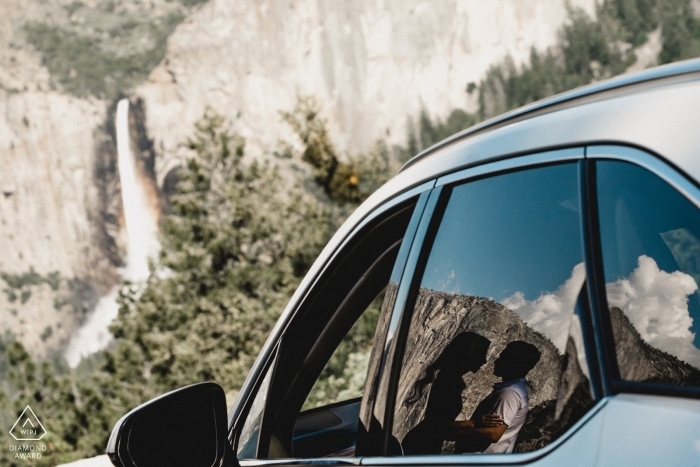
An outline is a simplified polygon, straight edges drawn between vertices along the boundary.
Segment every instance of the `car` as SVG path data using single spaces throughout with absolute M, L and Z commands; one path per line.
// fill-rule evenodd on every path
M 417 155 L 349 217 L 320 255 L 282 313 L 227 416 L 224 389 L 207 381 L 168 393 L 129 412 L 115 426 L 106 450 L 114 466 L 419 465 L 697 465 L 700 455 L 700 60 L 686 61 L 604 81 L 535 103 L 467 129 Z M 342 394 L 308 410 L 308 398 L 321 374 L 355 324 L 374 312 L 371 342 L 354 359 L 360 392 Z

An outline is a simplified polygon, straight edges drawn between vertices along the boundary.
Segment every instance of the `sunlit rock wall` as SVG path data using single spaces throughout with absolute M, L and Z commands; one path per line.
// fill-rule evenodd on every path
M 292 140 L 291 132 L 280 120 L 279 110 L 292 110 L 297 95 L 314 95 L 322 104 L 334 140 L 341 148 L 356 151 L 366 150 L 380 137 L 392 144 L 405 144 L 408 117 L 417 117 L 422 108 L 443 119 L 453 108 L 477 109 L 477 96 L 466 94 L 467 83 L 480 81 L 489 66 L 510 54 L 519 64 L 528 58 L 532 46 L 542 50 L 554 44 L 567 15 L 566 3 L 594 14 L 595 0 L 453 0 L 449 1 L 407 0 L 398 1 L 364 0 L 352 2 L 308 0 L 289 1 L 211 0 L 177 29 L 170 38 L 166 60 L 152 72 L 149 80 L 136 91 L 145 99 L 148 129 L 162 158 L 157 168 L 159 181 L 176 163 L 181 144 L 207 106 L 228 117 L 236 130 L 246 138 L 249 152 L 257 154 L 273 150 L 279 138 Z
M 12 276 L 17 284 L 4 280 L 1 284 L 3 292 L 0 296 L 0 330 L 10 329 L 34 354 L 43 355 L 43 346 L 64 341 L 72 330 L 72 323 L 89 308 L 106 286 L 115 281 L 114 266 L 102 211 L 104 201 L 97 176 L 97 143 L 95 134 L 105 118 L 104 105 L 97 101 L 83 100 L 53 92 L 31 91 L 12 93 L 0 90 L 0 222 L 0 273 Z M 28 276 L 33 271 L 46 280 Z M 47 280 L 52 273 L 54 278 L 53 288 Z

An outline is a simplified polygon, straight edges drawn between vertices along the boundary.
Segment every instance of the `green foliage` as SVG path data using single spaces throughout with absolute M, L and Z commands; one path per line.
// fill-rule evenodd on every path
M 618 23 L 619 27 L 616 39 L 630 43 L 636 47 L 646 42 L 648 33 L 660 26 L 662 35 L 662 49 L 657 60 L 661 64 L 700 56 L 700 23 L 694 13 L 690 0 L 608 0 L 603 6 L 601 13 L 603 17 L 609 18 Z
M 616 44 L 614 35 L 604 26 L 604 22 L 594 21 L 581 10 L 572 10 L 569 15 L 570 23 L 564 25 L 560 33 L 560 47 L 541 53 L 532 48 L 529 62 L 518 69 L 510 56 L 504 62 L 490 68 L 479 89 L 480 109 L 481 118 L 489 118 L 507 111 L 567 90 L 622 73 L 636 59 L 632 54 L 624 55 Z
M 24 290 L 21 292 L 20 299 L 21 303 L 24 304 L 28 301 L 31 296 L 31 290 Z
M 54 293 L 54 309 L 60 310 L 66 307 L 74 314 L 80 316 L 88 312 L 98 300 L 97 293 L 90 284 L 83 280 L 78 278 L 67 279 L 62 277 L 57 270 L 42 276 L 31 268 L 27 273 L 15 274 L 0 272 L 0 277 L 9 286 L 2 290 L 11 304 L 19 300 L 22 305 L 30 300 L 34 288 L 46 283 Z M 11 310 L 14 315 L 18 314 L 16 310 Z
M 206 3 L 209 0 L 178 0 L 181 4 L 187 7 L 192 7 L 197 5 Z
M 0 424 L 10 427 L 27 405 L 31 406 L 46 428 L 47 434 L 42 440 L 48 447 L 41 459 L 23 460 L 14 458 L 14 454 L 5 448 L 0 453 L 0 464 L 10 467 L 32 465 L 42 467 L 68 462 L 80 457 L 90 457 L 103 453 L 106 440 L 104 435 L 110 429 L 116 415 L 105 404 L 103 389 L 96 383 L 99 379 L 96 375 L 90 380 L 82 380 L 65 374 L 65 369 L 55 367 L 49 361 L 35 362 L 20 343 L 13 341 L 0 345 L 0 360 L 7 362 L 9 369 L 7 373 L 7 385 L 0 390 Z
M 53 465 L 103 453 L 110 430 L 118 418 L 136 405 L 167 391 L 198 381 L 213 380 L 225 387 L 229 398 L 235 393 L 281 311 L 313 260 L 347 213 L 382 184 L 396 171 L 395 153 L 380 142 L 367 154 L 342 154 L 331 141 L 317 101 L 302 97 L 292 111 L 281 114 L 299 138 L 301 150 L 286 149 L 288 154 L 310 165 L 314 181 L 323 193 L 319 198 L 297 186 L 290 186 L 271 164 L 245 161 L 243 140 L 227 131 L 222 118 L 207 111 L 189 144 L 192 154 L 179 174 L 178 193 L 171 198 L 173 213 L 163 218 L 160 256 L 145 284 L 124 284 L 120 293 L 120 312 L 111 329 L 117 340 L 116 346 L 83 362 L 77 370 L 69 370 L 62 362 L 34 361 L 22 346 L 8 335 L 0 339 L 0 423 L 9 427 L 28 403 L 47 424 L 49 452 L 34 465 Z M 687 0 L 608 0 L 599 8 L 597 21 L 572 9 L 569 22 L 562 28 L 558 46 L 541 53 L 532 49 L 529 62 L 519 67 L 510 58 L 491 68 L 483 82 L 467 84 L 467 93 L 479 92 L 480 111 L 476 115 L 457 109 L 444 120 L 432 120 L 425 109 L 409 128 L 409 144 L 397 154 L 405 159 L 480 120 L 562 91 L 623 72 L 634 61 L 634 49 L 628 50 L 620 44 L 641 45 L 655 28 L 662 27 L 663 48 L 658 61 L 667 62 L 700 54 L 700 30 Z M 42 53 L 50 73 L 64 89 L 74 94 L 112 97 L 141 80 L 163 56 L 166 36 L 183 17 L 174 14 L 159 26 L 149 25 L 158 45 L 146 51 L 120 57 L 106 50 L 100 40 L 37 23 L 28 23 L 24 28 L 31 43 Z M 361 395 L 368 357 L 381 301 L 381 296 L 365 312 L 333 354 L 306 401 L 305 409 Z M 1 273 L 8 299 L 27 301 L 33 287 L 47 283 L 57 294 L 55 305 L 85 312 L 94 299 L 92 290 L 80 281 L 63 279 L 56 273 L 42 276 L 32 271 L 16 275 Z M 6 450 L 0 451 L 0 465 L 22 465 Z M 46 327 L 41 339 L 48 339 L 54 330 Z M 131 32 L 144 26 L 132 21 Z M 179 0 L 188 6 L 199 0 Z M 114 34 L 132 34 L 123 28 Z
M 0 388 L 0 421 L 12 423 L 28 402 L 46 425 L 49 435 L 44 439 L 49 447 L 46 456 L 33 465 L 53 465 L 103 453 L 111 428 L 121 415 L 143 402 L 165 392 L 195 382 L 211 380 L 223 385 L 229 398 L 237 391 L 283 307 L 340 220 L 337 209 L 322 203 L 296 186 L 288 186 L 274 167 L 266 163 L 244 161 L 244 141 L 225 129 L 223 118 L 208 112 L 197 126 L 189 146 L 193 153 L 179 173 L 178 192 L 171 199 L 173 213 L 163 218 L 160 256 L 145 284 L 124 284 L 119 294 L 120 312 L 111 329 L 117 340 L 116 348 L 92 357 L 73 371 L 47 361 L 35 363 L 21 345 L 9 337 L 0 341 L 0 366 L 8 376 L 10 384 Z M 11 466 L 19 465 L 6 450 L 0 453 L 0 464 Z
M 12 290 L 7 288 L 2 291 L 6 294 L 7 298 L 7 299 L 10 303 L 14 303 L 17 299 L 17 294 Z
M 122 92 L 143 81 L 165 55 L 167 37 L 184 18 L 183 14 L 170 14 L 159 24 L 149 25 L 150 37 L 154 45 L 146 50 L 126 55 L 118 55 L 105 49 L 101 38 L 84 35 L 45 23 L 29 22 L 23 26 L 28 40 L 42 55 L 42 61 L 55 81 L 67 92 L 80 97 L 91 95 L 103 98 L 114 99 Z M 115 34 L 129 33 L 129 28 L 124 29 L 120 26 Z M 132 30 L 140 23 L 132 22 Z
M 3 289 L 9 302 L 14 303 L 19 297 L 21 304 L 25 304 L 31 297 L 33 287 L 47 284 L 54 292 L 58 291 L 63 280 L 57 271 L 52 272 L 44 276 L 39 274 L 31 267 L 28 272 L 17 274 L 12 274 L 4 272 L 0 272 L 0 276 L 9 287 Z M 69 302 L 73 294 L 70 293 L 66 296 L 57 297 L 56 300 Z M 75 281 L 67 281 L 69 288 L 71 283 L 76 282 Z
M 659 2 L 659 20 L 662 30 L 663 47 L 659 55 L 659 63 L 666 63 L 700 56 L 700 21 L 694 16 L 689 0 L 666 0 Z
M 303 148 L 297 157 L 311 166 L 314 179 L 333 203 L 355 205 L 363 201 L 389 178 L 393 171 L 392 159 L 388 149 L 382 142 L 378 142 L 369 153 L 352 156 L 348 154 L 340 155 L 328 134 L 326 120 L 320 117 L 318 103 L 311 97 L 299 97 L 295 108 L 291 111 L 281 113 L 283 120 L 288 123 L 299 138 Z
M 427 111 L 423 109 L 420 114 L 417 130 L 409 120 L 408 131 L 408 143 L 407 147 L 399 150 L 400 159 L 404 162 L 414 155 L 452 135 L 473 125 L 478 122 L 477 116 L 466 112 L 461 109 L 457 109 L 453 110 L 444 122 L 439 119 L 432 121 Z M 471 86 L 475 83 L 469 83 Z
M 53 333 L 53 329 L 52 326 L 46 326 L 44 330 L 42 332 L 40 336 L 41 340 L 44 341 L 50 337 Z
M 116 386 L 128 387 L 136 403 L 168 390 L 198 381 L 215 380 L 230 391 L 239 387 L 271 328 L 304 274 L 330 235 L 332 224 L 331 211 L 296 187 L 287 187 L 274 167 L 255 161 L 245 165 L 243 140 L 224 129 L 222 117 L 206 113 L 189 145 L 194 154 L 179 174 L 178 193 L 171 198 L 174 214 L 163 219 L 160 262 L 143 287 L 125 286 L 120 296 L 120 313 L 110 330 L 120 341 L 116 351 L 107 353 L 105 366 Z
M 610 0 L 604 3 L 605 14 L 610 17 L 615 18 L 619 21 L 621 28 L 619 35 L 620 39 L 630 43 L 634 46 L 642 45 L 647 39 L 647 32 L 654 30 L 658 26 L 657 9 L 657 0 Z
M 479 85 L 468 83 L 466 93 L 479 92 L 479 113 L 475 116 L 458 109 L 454 110 L 446 122 L 432 121 L 425 110 L 421 112 L 417 129 L 410 123 L 407 145 L 399 150 L 403 159 L 407 159 L 443 139 L 482 120 L 568 90 L 623 73 L 636 59 L 633 49 L 645 43 L 649 33 L 660 26 L 662 33 L 662 49 L 658 58 L 660 64 L 700 56 L 700 20 L 695 17 L 689 0 L 607 0 L 598 8 L 596 20 L 591 18 L 582 10 L 570 9 L 568 22 L 560 30 L 558 44 L 542 53 L 533 48 L 528 62 L 518 67 L 510 56 L 491 67 Z
M 11 288 L 19 290 L 26 286 L 37 285 L 46 282 L 51 284 L 55 284 L 55 277 L 57 277 L 57 272 L 52 273 L 46 278 L 35 272 L 33 268 L 30 268 L 30 271 L 22 274 L 13 274 L 2 272 L 0 272 L 0 276 Z M 52 289 L 56 290 L 53 285 L 52 285 Z
M 340 401 L 362 396 L 369 360 L 371 348 L 379 317 L 381 307 L 384 297 L 383 291 L 363 313 L 336 349 L 317 380 L 304 403 L 302 411 Z
M 74 1 L 68 5 L 64 5 L 64 10 L 65 8 L 68 17 L 69 17 L 75 12 L 83 7 L 84 5 L 82 2 L 78 1 Z

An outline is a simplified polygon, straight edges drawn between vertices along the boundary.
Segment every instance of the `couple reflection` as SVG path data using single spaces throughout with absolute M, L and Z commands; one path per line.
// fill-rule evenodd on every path
M 463 332 L 455 337 L 436 360 L 425 370 L 424 374 L 415 384 L 412 391 L 404 401 L 406 407 L 419 401 L 429 388 L 430 393 L 422 421 L 407 433 L 401 444 L 404 454 L 441 454 L 443 441 L 455 441 L 455 453 L 477 452 L 492 453 L 512 453 L 519 432 L 525 421 L 528 411 L 528 394 L 525 381 L 526 374 L 536 365 L 540 358 L 540 352 L 534 345 L 521 341 L 510 342 L 495 361 L 493 374 L 503 380 L 495 385 L 492 392 L 480 402 L 469 420 L 454 421 L 461 412 L 463 403 L 461 395 L 466 386 L 462 376 L 468 372 L 476 373 L 486 362 L 486 355 L 491 342 L 484 337 L 472 332 Z

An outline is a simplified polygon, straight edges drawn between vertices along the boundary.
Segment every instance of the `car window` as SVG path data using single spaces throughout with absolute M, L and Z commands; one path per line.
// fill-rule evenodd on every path
M 377 326 L 381 307 L 384 300 L 386 288 L 385 287 L 362 314 L 335 350 L 326 364 L 307 397 L 302 408 L 302 412 L 322 406 L 361 397 L 365 384 L 373 339 Z
M 697 207 L 667 183 L 647 170 L 627 162 L 604 160 L 596 162 L 597 191 L 601 242 L 606 293 L 618 367 L 622 380 L 649 383 L 662 383 L 687 386 L 700 386 L 700 290 L 698 286 L 700 278 L 700 213 Z
M 256 453 L 258 443 L 260 427 L 269 386 L 272 374 L 271 368 L 268 368 L 252 403 L 245 421 L 242 428 L 238 443 L 237 456 L 241 459 L 254 458 Z
M 582 339 L 580 314 L 588 312 L 585 303 L 585 270 L 582 250 L 577 163 L 569 163 L 498 175 L 446 188 L 438 208 L 442 214 L 425 242 L 432 242 L 415 295 L 396 392 L 392 430 L 388 448 L 391 454 L 439 454 L 528 452 L 545 446 L 584 414 L 592 404 L 588 365 Z
M 293 457 L 312 457 L 333 456 L 342 457 L 353 456 L 356 451 L 356 443 L 361 399 L 366 380 L 369 361 L 381 307 L 385 296 L 386 288 L 381 291 L 360 316 L 334 351 L 318 377 L 307 397 L 294 425 L 293 442 Z
M 376 337 L 376 329 L 383 329 L 384 297 L 415 203 L 415 198 L 376 217 L 354 234 L 325 270 L 305 299 L 283 334 L 266 396 L 262 397 L 263 406 L 257 444 L 254 454 L 246 450 L 239 452 L 239 458 L 287 458 L 337 456 L 351 456 L 355 453 L 360 407 L 373 341 L 382 340 Z

